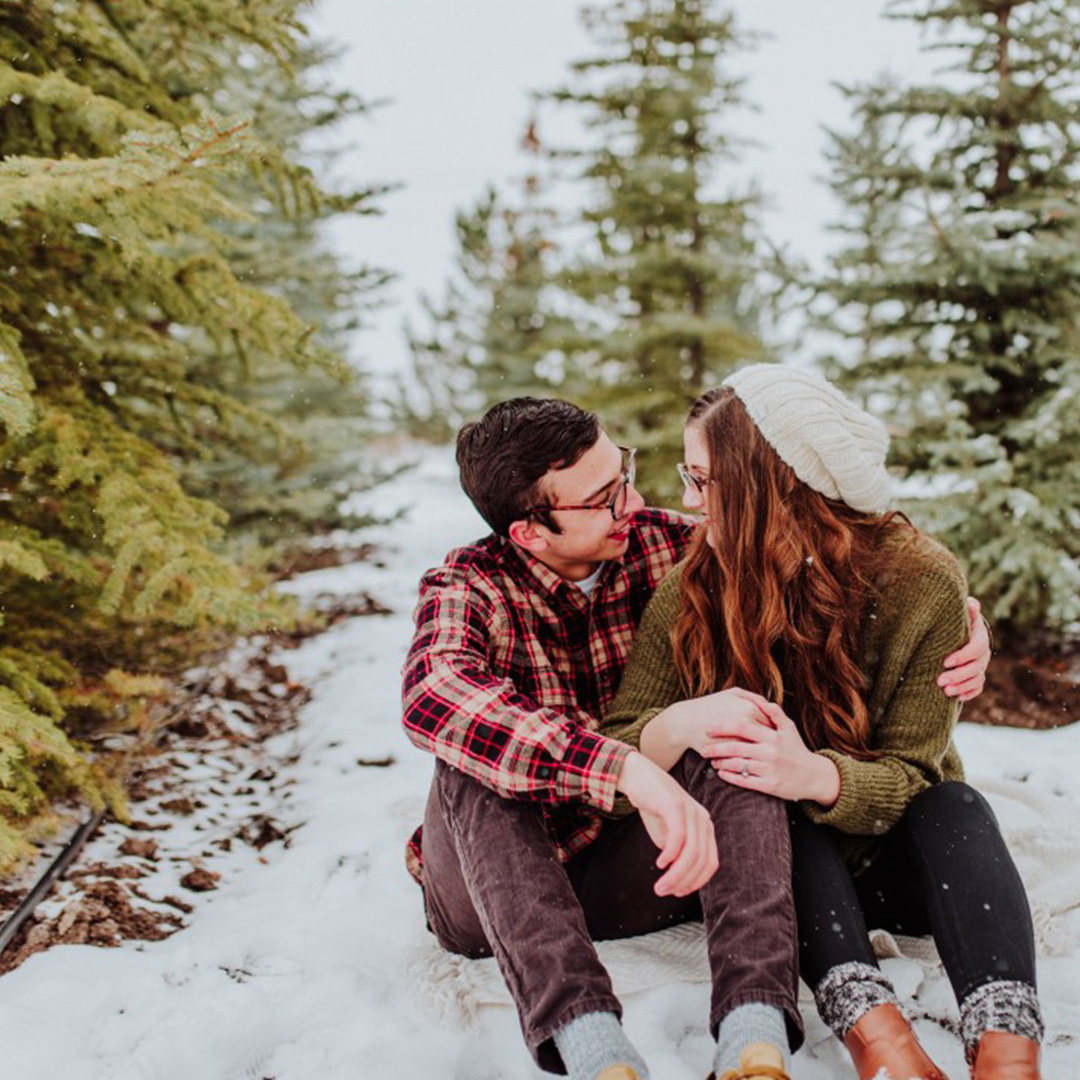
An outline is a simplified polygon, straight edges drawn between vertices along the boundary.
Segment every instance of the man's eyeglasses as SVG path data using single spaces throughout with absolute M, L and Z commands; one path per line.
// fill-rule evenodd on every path
M 691 472 L 688 466 L 684 463 L 679 462 L 676 467 L 679 475 L 686 489 L 689 490 L 694 489 L 699 494 L 704 494 L 704 490 L 707 485 L 713 482 L 712 478 L 704 477 L 700 477 Z
M 603 503 L 591 504 L 555 505 L 530 507 L 525 510 L 526 514 L 538 514 L 543 512 L 575 510 L 598 510 L 606 508 L 611 514 L 613 520 L 617 521 L 624 515 L 628 497 L 628 490 L 634 484 L 636 477 L 636 448 L 617 447 L 624 454 L 623 469 L 619 482 L 610 499 Z

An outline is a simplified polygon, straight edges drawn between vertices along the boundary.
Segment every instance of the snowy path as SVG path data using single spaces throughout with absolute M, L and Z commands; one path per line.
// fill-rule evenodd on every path
M 294 676 L 315 688 L 298 731 L 278 738 L 281 758 L 301 749 L 299 761 L 283 770 L 293 779 L 289 815 L 302 823 L 287 850 L 275 846 L 266 864 L 242 852 L 227 866 L 221 887 L 197 908 L 187 928 L 162 942 L 113 950 L 64 945 L 37 956 L 0 981 L 0 1037 L 4 1077 L 21 1080 L 535 1080 L 511 1010 L 486 1008 L 475 1030 L 454 1030 L 432 1021 L 402 967 L 411 949 L 425 938 L 419 891 L 404 871 L 403 843 L 421 815 L 432 762 L 409 746 L 399 730 L 398 680 L 418 574 L 456 544 L 480 535 L 483 527 L 458 491 L 447 455 L 434 455 L 390 486 L 368 493 L 367 506 L 380 512 L 412 506 L 392 526 L 364 532 L 363 539 L 380 543 L 385 566 L 364 563 L 311 573 L 289 584 L 298 593 L 367 589 L 395 611 L 391 616 L 352 619 L 282 657 Z M 626 1023 L 658 1080 L 700 1080 L 708 1070 L 710 1048 L 705 1029 L 705 986 L 658 987 L 627 1002 Z M 1058 793 L 1073 812 L 1079 795 L 1080 726 L 1053 733 L 963 729 L 960 742 L 973 779 L 1027 775 L 1032 786 Z M 1075 951 L 1042 962 L 1041 977 L 1055 1041 L 1047 1050 L 1047 1078 L 1080 1080 L 1080 965 Z M 837 1046 L 813 1017 L 808 1048 L 796 1058 L 796 1078 L 822 1080 L 852 1075 Z M 954 1080 L 966 1076 L 954 1039 L 934 1024 L 922 1025 L 927 1044 Z M 356 759 L 397 758 L 390 768 L 358 768 Z M 919 998 L 952 997 L 940 979 Z

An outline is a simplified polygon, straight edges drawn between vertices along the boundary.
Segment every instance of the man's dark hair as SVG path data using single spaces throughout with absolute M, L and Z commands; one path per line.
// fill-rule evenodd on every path
M 545 502 L 539 484 L 548 470 L 572 467 L 599 439 L 601 431 L 598 417 L 567 401 L 519 396 L 491 407 L 480 420 L 464 424 L 457 437 L 456 456 L 462 487 L 482 517 L 496 533 L 507 537 L 511 523 L 526 516 L 526 510 Z M 534 515 L 556 532 L 561 531 L 548 514 Z

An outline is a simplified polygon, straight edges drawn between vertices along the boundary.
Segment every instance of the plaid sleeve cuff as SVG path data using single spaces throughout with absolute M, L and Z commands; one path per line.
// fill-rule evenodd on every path
M 560 802 L 581 801 L 605 813 L 610 812 L 615 804 L 618 779 L 626 759 L 633 751 L 631 747 L 616 740 L 606 738 L 583 728 L 579 728 L 571 734 L 561 759 L 555 767 L 555 797 Z

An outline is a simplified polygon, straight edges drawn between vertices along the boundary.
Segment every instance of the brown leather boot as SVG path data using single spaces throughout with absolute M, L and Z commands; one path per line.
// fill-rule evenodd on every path
M 641 1080 L 639 1073 L 632 1067 L 624 1065 L 611 1066 L 601 1071 L 594 1080 Z
M 1039 1063 L 1040 1048 L 1037 1043 L 1022 1036 L 999 1032 L 987 1032 L 979 1039 L 972 1074 L 973 1080 L 1040 1080 Z
M 883 1068 L 891 1080 L 948 1080 L 923 1050 L 909 1024 L 894 1004 L 884 1004 L 867 1011 L 845 1037 L 844 1044 L 851 1056 L 860 1080 L 873 1080 Z

